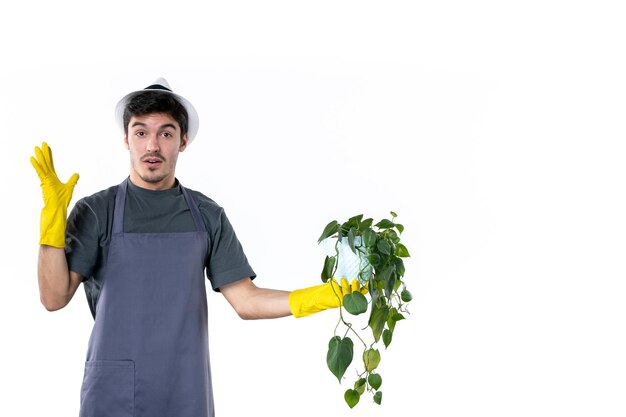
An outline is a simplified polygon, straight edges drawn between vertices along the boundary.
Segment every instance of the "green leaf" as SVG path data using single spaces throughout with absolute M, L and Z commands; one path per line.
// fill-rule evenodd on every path
M 397 322 L 405 319 L 404 315 L 398 312 L 395 312 L 392 317 Z
M 373 219 L 372 218 L 368 218 L 368 219 L 362 221 L 359 226 L 359 230 L 362 234 L 365 230 L 369 230 L 371 227 L 373 223 Z
M 382 398 L 382 393 L 381 391 L 377 391 L 373 398 L 375 403 L 379 405 L 381 404 Z
M 368 377 L 368 382 L 371 387 L 375 389 L 373 390 L 378 390 L 382 384 L 382 377 L 378 374 L 370 374 Z
M 371 265 L 375 267 L 380 263 L 381 259 L 380 255 L 374 253 L 367 256 L 366 258 L 370 264 Z
M 389 229 L 395 226 L 395 223 L 387 219 L 383 219 L 378 223 L 374 226 L 380 229 Z
M 395 329 L 395 327 L 396 321 L 394 320 L 394 316 L 397 312 L 397 308 L 391 308 L 388 314 L 388 319 L 387 317 L 386 323 L 388 328 L 392 333 Z
M 355 227 L 351 227 L 348 232 L 348 240 L 349 246 L 353 253 L 355 254 L 357 253 L 355 247 L 355 237 L 356 229 Z
M 386 348 L 389 346 L 392 340 L 392 335 L 393 335 L 392 331 L 388 329 L 384 329 L 382 336 L 383 342 Z
M 398 217 L 398 216 L 394 211 L 390 211 L 390 213 L 392 216 L 393 217 Z
M 395 244 L 396 243 L 400 242 L 400 238 L 397 233 L 393 230 L 390 229 L 383 232 L 382 232 L 386 238 Z
M 396 280 L 397 276 L 395 272 L 395 264 L 387 264 L 382 270 L 378 269 L 376 276 L 376 283 L 378 288 L 382 291 L 384 291 L 386 296 L 390 297 L 395 288 Z
M 375 276 L 371 275 L 368 281 L 368 290 L 371 300 L 372 307 L 373 306 L 377 305 L 377 303 L 379 296 L 379 292 L 377 288 L 376 287 L 376 283 Z M 370 319 L 371 321 L 371 316 Z
M 403 258 L 396 257 L 392 259 L 394 263 L 395 264 L 397 276 L 400 277 L 404 276 L 405 270 L 404 263 L 402 259 Z
M 344 235 L 348 233 L 349 228 L 354 228 L 358 230 L 363 215 L 359 215 L 357 216 L 351 217 L 348 221 L 342 224 L 340 229 L 343 233 Z
M 389 268 L 390 270 L 387 279 L 385 288 L 385 292 L 387 297 L 390 298 L 392 294 L 396 289 L 397 277 L 395 270 L 395 265 L 391 265 Z
M 361 378 L 355 382 L 354 386 L 354 390 L 356 390 L 361 396 L 364 392 L 366 387 L 366 380 L 365 378 Z
M 389 243 L 387 241 L 383 240 L 378 240 L 377 245 L 377 249 L 382 253 L 386 255 L 390 255 L 391 253 L 391 247 Z
M 318 240 L 318 243 L 334 234 L 338 232 L 339 226 L 338 222 L 335 220 L 329 223 L 325 228 Z
M 376 241 L 377 233 L 370 229 L 368 229 L 362 232 L 362 233 L 364 245 L 366 247 L 372 247 L 375 245 Z
M 380 362 L 381 357 L 379 351 L 376 349 L 366 349 L 363 354 L 363 361 L 367 372 L 370 372 L 377 368 Z
M 376 281 L 376 286 L 379 291 L 384 291 L 386 281 L 385 281 L 382 279 L 377 278 Z
M 343 302 L 344 307 L 350 314 L 357 315 L 361 314 L 367 311 L 368 303 L 366 297 L 360 292 L 356 291 L 351 293 L 344 295 Z
M 388 316 L 387 323 L 388 328 L 392 331 L 395 329 L 395 326 L 397 322 L 405 319 L 405 317 L 394 308 L 390 311 L 390 312 Z
M 344 226 L 349 227 L 354 227 L 358 229 L 359 225 L 360 224 L 363 217 L 363 214 L 359 214 L 361 215 L 354 216 L 349 219 L 344 225 Z
M 376 276 L 377 284 L 381 285 L 381 290 L 383 290 L 384 289 L 387 282 L 392 271 L 391 267 L 388 264 L 386 265 L 381 261 L 379 267 L 376 272 Z M 382 265 L 385 265 L 385 266 L 381 268 Z
M 334 336 L 329 342 L 327 356 L 327 365 L 330 370 L 338 379 L 340 383 L 345 371 L 352 361 L 353 357 L 353 342 L 349 337 L 341 338 L 338 336 Z
M 378 342 L 383 330 L 389 314 L 389 307 L 386 305 L 379 306 L 375 304 L 372 308 L 372 312 L 368 323 L 370 328 L 372 329 L 373 336 L 376 342 Z
M 404 302 L 410 302 L 413 298 L 411 292 L 405 289 L 401 292 L 401 300 Z
M 403 245 L 404 244 L 398 243 L 396 245 L 395 255 L 402 258 L 410 257 L 410 255 L 407 248 Z
M 326 256 L 322 273 L 321 274 L 321 278 L 324 283 L 326 283 L 333 275 L 336 262 L 336 257 L 334 256 Z
M 404 226 L 401 224 L 397 224 L 397 222 L 395 226 L 396 228 L 400 234 L 404 231 Z
M 344 398 L 349 407 L 352 408 L 359 402 L 360 398 L 360 394 L 356 390 L 352 389 L 347 389 L 344 395 Z

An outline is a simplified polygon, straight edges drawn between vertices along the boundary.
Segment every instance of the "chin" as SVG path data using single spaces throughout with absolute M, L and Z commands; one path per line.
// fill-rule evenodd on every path
M 146 177 L 142 178 L 144 182 L 152 184 L 157 184 L 163 182 L 165 179 L 165 177 Z

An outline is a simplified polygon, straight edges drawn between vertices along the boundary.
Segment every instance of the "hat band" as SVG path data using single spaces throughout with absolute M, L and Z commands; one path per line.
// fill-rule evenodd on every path
M 163 90 L 167 91 L 172 92 L 170 89 L 158 84 L 154 84 L 144 88 L 147 90 Z

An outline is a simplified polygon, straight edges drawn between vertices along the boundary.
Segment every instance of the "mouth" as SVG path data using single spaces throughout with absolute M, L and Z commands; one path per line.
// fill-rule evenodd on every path
M 163 162 L 164 161 L 160 158 L 156 157 L 144 157 L 143 159 L 142 157 L 142 162 L 146 165 L 151 168 L 154 168 L 160 166 Z

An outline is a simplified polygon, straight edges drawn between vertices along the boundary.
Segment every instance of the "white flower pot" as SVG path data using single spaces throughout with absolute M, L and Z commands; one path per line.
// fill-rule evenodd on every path
M 354 279 L 358 279 L 363 284 L 367 283 L 372 273 L 372 268 L 362 252 L 362 239 L 359 235 L 355 239 L 355 247 L 357 251 L 356 255 L 352 250 L 349 245 L 347 237 L 343 237 L 337 246 L 337 237 L 331 237 L 324 239 L 321 243 L 324 252 L 326 256 L 337 256 L 337 266 L 334 278 L 338 281 L 342 278 L 346 278 L 350 282 Z M 357 250 L 361 247 L 361 251 Z

